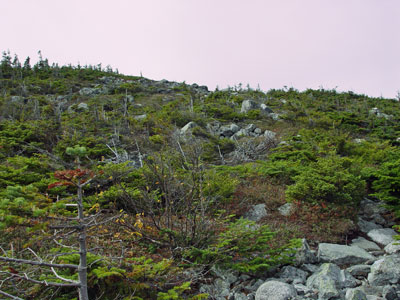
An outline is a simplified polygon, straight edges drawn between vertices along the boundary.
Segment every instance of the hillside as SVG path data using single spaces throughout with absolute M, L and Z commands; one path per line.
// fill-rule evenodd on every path
M 77 297 L 76 287 L 64 285 L 58 275 L 73 282 L 81 279 L 72 267 L 55 272 L 43 265 L 33 267 L 28 263 L 18 264 L 17 259 L 39 261 L 39 257 L 54 264 L 79 264 L 81 254 L 70 247 L 77 246 L 84 232 L 87 245 L 88 288 L 90 299 L 200 299 L 211 293 L 205 286 L 215 283 L 221 272 L 233 272 L 246 283 L 264 279 L 283 266 L 294 263 L 294 254 L 304 237 L 313 248 L 322 243 L 348 244 L 355 237 L 367 235 L 360 224 L 360 208 L 364 214 L 367 201 L 384 201 L 385 209 L 379 207 L 378 223 L 387 228 L 400 223 L 400 101 L 331 90 L 272 89 L 266 92 L 239 85 L 225 90 L 210 91 L 204 86 L 122 75 L 108 67 L 94 66 L 57 66 L 42 58 L 32 67 L 28 58 L 23 64 L 5 52 L 0 65 L 0 241 L 4 257 L 15 259 L 1 262 L 1 291 L 27 299 L 71 299 Z M 255 293 L 243 291 L 242 296 L 231 299 L 253 299 Z M 76 217 L 80 196 L 83 203 L 82 217 Z M 61 284 L 54 287 L 41 284 L 44 280 Z M 21 280 L 25 276 L 33 280 Z

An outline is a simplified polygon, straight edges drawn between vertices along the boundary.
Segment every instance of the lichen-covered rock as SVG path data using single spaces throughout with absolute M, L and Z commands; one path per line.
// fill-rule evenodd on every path
M 400 241 L 398 240 L 396 240 L 392 242 L 385 246 L 384 250 L 387 254 L 391 254 L 400 253 Z
M 346 292 L 345 299 L 348 300 L 367 300 L 367 295 L 366 297 L 365 293 L 358 289 L 348 289 Z
M 363 263 L 367 261 L 374 261 L 375 257 L 370 254 L 366 251 L 356 246 L 351 246 L 341 245 L 335 244 L 321 243 L 318 249 L 318 258 L 323 262 L 331 262 L 339 265 L 350 264 L 359 264 Z
M 365 278 L 367 277 L 371 270 L 371 266 L 367 265 L 354 265 L 346 269 L 351 275 L 358 278 L 362 277 Z
M 352 240 L 352 242 L 351 246 L 357 246 L 367 251 L 378 251 L 382 249 L 375 243 L 371 241 L 369 241 L 362 237 L 358 237 L 358 238 Z
M 308 273 L 300 269 L 296 268 L 292 266 L 284 266 L 278 274 L 280 278 L 284 279 L 289 283 L 295 282 L 298 283 L 304 283 L 306 280 Z
M 295 261 L 296 265 L 304 265 L 304 263 L 306 268 L 308 264 L 312 264 L 317 262 L 318 260 L 314 253 L 311 251 L 310 247 L 307 242 L 306 239 L 302 239 L 302 244 L 299 250 L 296 252 L 295 257 Z M 315 265 L 310 265 L 310 269 L 313 266 Z
M 283 216 L 290 216 L 293 210 L 293 204 L 291 203 L 287 203 L 283 205 L 278 208 L 279 213 Z
M 259 205 L 254 205 L 249 211 L 245 213 L 243 217 L 256 222 L 260 220 L 264 217 L 267 216 L 266 205 L 264 204 L 257 204 Z
M 385 246 L 389 244 L 394 241 L 394 238 L 393 238 L 396 234 L 396 233 L 393 229 L 389 228 L 383 228 L 381 229 L 374 229 L 367 233 L 368 237 L 370 238 L 375 242 L 379 244 L 381 244 Z
M 313 289 L 317 289 L 319 292 L 319 299 L 329 299 L 340 296 L 339 288 L 340 288 L 339 284 L 341 276 L 340 273 L 340 269 L 337 265 L 330 263 L 326 263 L 322 264 L 318 271 L 309 277 L 306 284 L 308 288 Z
M 383 228 L 382 226 L 373 222 L 367 221 L 363 219 L 360 218 L 357 224 L 361 232 L 362 231 L 363 233 L 367 233 L 374 229 L 379 229 Z
M 297 292 L 295 288 L 289 284 L 277 281 L 267 281 L 259 287 L 256 293 L 255 300 L 290 300 L 297 296 Z
M 264 133 L 264 136 L 267 138 L 273 140 L 271 139 L 275 139 L 276 135 L 276 133 L 272 131 L 268 130 L 267 129 Z
M 377 286 L 383 286 L 389 284 L 395 284 L 400 283 L 400 257 L 395 255 L 389 255 L 375 262 L 371 267 L 371 271 L 368 276 L 368 280 L 370 285 Z
M 239 112 L 244 113 L 246 113 L 250 111 L 251 110 L 255 109 L 259 109 L 260 107 L 258 103 L 252 100 L 245 100 L 242 102 L 241 111 Z

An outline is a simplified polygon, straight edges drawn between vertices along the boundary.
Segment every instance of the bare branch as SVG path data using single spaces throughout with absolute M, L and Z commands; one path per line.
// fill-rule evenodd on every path
M 15 262 L 13 263 L 28 264 L 33 265 L 44 266 L 60 268 L 69 268 L 78 269 L 78 265 L 70 264 L 55 264 L 43 262 L 33 261 L 32 260 L 18 259 L 0 256 L 0 261 Z
M 5 292 L 0 290 L 0 294 L 7 297 L 11 299 L 20 300 L 25 300 L 16 296 L 14 296 Z
M 49 282 L 45 280 L 39 281 L 41 280 L 36 280 L 29 277 L 28 276 L 25 272 L 24 275 L 24 276 L 16 274 L 13 274 L 13 278 L 14 277 L 21 279 L 38 284 L 44 285 L 47 286 L 67 287 L 80 287 L 80 284 L 78 283 L 71 283 L 65 284 L 63 283 Z

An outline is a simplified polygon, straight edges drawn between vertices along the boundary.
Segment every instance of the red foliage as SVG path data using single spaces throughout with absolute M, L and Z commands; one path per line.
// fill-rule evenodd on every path
M 66 186 L 73 185 L 78 181 L 82 184 L 88 180 L 89 179 L 94 177 L 95 175 L 93 171 L 86 169 L 78 169 L 72 170 L 55 171 L 54 175 L 55 178 L 61 180 L 59 181 L 48 185 L 48 189 L 51 189 L 58 186 Z

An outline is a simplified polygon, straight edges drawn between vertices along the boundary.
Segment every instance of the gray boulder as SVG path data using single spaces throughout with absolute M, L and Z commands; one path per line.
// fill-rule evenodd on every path
M 287 203 L 283 205 L 278 208 L 279 213 L 283 216 L 290 216 L 292 214 L 293 208 L 293 203 Z
M 361 232 L 362 231 L 363 233 L 367 233 L 374 229 L 379 229 L 383 228 L 382 226 L 377 224 L 373 222 L 370 222 L 360 218 L 357 224 Z
M 370 241 L 369 241 L 362 237 L 359 237 L 353 240 L 351 246 L 357 246 L 367 251 L 378 251 L 382 249 L 375 243 Z
M 234 134 L 238 132 L 240 129 L 241 128 L 237 125 L 235 124 L 231 124 L 229 125 L 221 126 L 218 131 L 219 135 L 226 137 L 230 137 Z
M 271 139 L 275 139 L 276 135 L 276 133 L 272 131 L 267 130 L 264 132 L 264 136 L 267 138 L 273 140 Z
M 134 119 L 138 121 L 141 121 L 147 118 L 147 114 L 141 114 L 143 115 L 138 115 L 134 116 Z
M 243 217 L 256 222 L 267 216 L 266 205 L 264 204 L 257 204 L 259 205 L 254 205 L 249 211 L 245 213 Z
M 77 109 L 84 110 L 89 110 L 89 107 L 87 103 L 81 102 L 83 103 L 80 103 L 78 104 Z
M 382 203 L 370 200 L 371 199 L 364 198 L 360 203 L 360 209 L 359 213 L 364 215 L 364 216 L 372 218 L 374 215 L 379 214 L 386 213 L 387 211 L 388 210 L 384 208 Z
M 371 286 L 384 286 L 388 284 L 395 284 L 400 283 L 400 257 L 395 255 L 389 255 L 375 262 L 371 267 L 371 271 L 368 276 L 368 280 Z
M 248 113 L 250 110 L 259 109 L 260 107 L 258 103 L 252 100 L 245 100 L 242 102 L 241 111 L 239 112 L 244 113 Z
M 279 120 L 280 119 L 280 115 L 276 113 L 271 113 L 267 115 L 269 116 L 267 117 L 269 117 L 275 121 Z
M 339 284 L 341 275 L 340 274 L 340 269 L 337 265 L 329 263 L 325 263 L 320 267 L 318 271 L 309 277 L 306 284 L 308 288 L 313 289 L 317 289 L 319 292 L 319 299 L 323 300 L 341 296 L 340 295 L 340 286 Z
M 346 292 L 345 299 L 348 300 L 367 300 L 367 295 L 366 297 L 365 293 L 358 289 L 348 289 Z
M 259 287 L 259 288 L 256 293 L 255 300 L 288 300 L 292 299 L 297 296 L 297 292 L 295 288 L 287 283 L 283 283 L 278 281 L 268 281 Z
M 296 268 L 292 266 L 284 266 L 278 274 L 279 278 L 285 279 L 286 282 L 290 283 L 294 282 L 298 284 L 300 283 L 303 284 L 306 280 L 308 273 L 300 269 Z
M 18 104 L 24 104 L 24 98 L 20 96 L 11 96 L 11 103 Z
M 312 265 L 312 264 L 317 262 L 318 260 L 314 253 L 311 251 L 310 247 L 307 242 L 306 239 L 302 239 L 302 245 L 295 255 L 295 261 L 296 265 L 304 265 L 303 268 L 304 270 L 304 267 L 309 271 L 313 272 L 315 270 L 311 269 L 314 265 Z M 307 268 L 308 264 L 311 267 Z
M 341 245 L 335 244 L 321 243 L 318 249 L 318 258 L 323 262 L 330 262 L 335 263 L 339 265 L 350 264 L 360 264 L 369 261 L 374 261 L 375 257 L 370 254 L 366 251 L 356 246 L 351 246 Z
M 374 229 L 370 231 L 367 233 L 368 237 L 372 239 L 373 241 L 377 243 L 385 246 L 389 244 L 394 241 L 394 238 L 393 238 L 396 234 L 396 233 L 393 229 L 389 228 L 383 228 L 381 229 Z
M 394 241 L 385 246 L 384 250 L 387 254 L 391 254 L 400 253 L 400 242 L 399 240 L 395 240 L 397 241 Z
M 261 104 L 260 107 L 261 111 L 267 114 L 269 114 L 273 113 L 273 110 L 265 104 Z
M 371 270 L 371 266 L 369 265 L 354 265 L 346 269 L 352 276 L 359 278 L 366 278 L 370 272 Z

